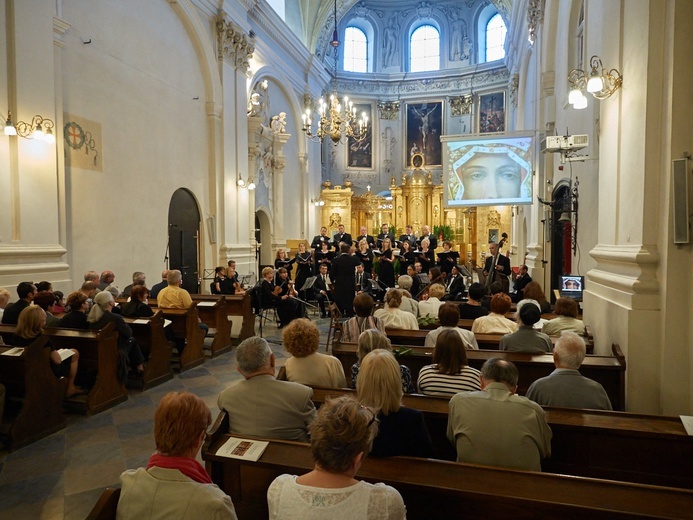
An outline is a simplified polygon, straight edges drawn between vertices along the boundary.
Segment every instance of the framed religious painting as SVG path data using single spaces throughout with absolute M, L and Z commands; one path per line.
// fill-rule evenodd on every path
M 494 133 L 505 132 L 506 128 L 505 91 L 497 92 L 479 95 L 478 109 L 477 112 L 478 115 L 477 122 L 478 133 Z
M 440 137 L 443 132 L 443 101 L 411 103 L 406 104 L 406 138 L 405 163 L 407 167 L 412 167 L 412 157 L 419 153 L 423 156 L 425 165 L 429 167 L 442 165 L 442 151 Z
M 358 103 L 353 105 L 356 110 L 356 125 L 358 125 L 358 121 L 363 120 L 364 113 L 368 120 L 368 129 L 364 137 L 360 140 L 350 137 L 347 143 L 347 169 L 373 169 L 373 131 L 372 104 Z

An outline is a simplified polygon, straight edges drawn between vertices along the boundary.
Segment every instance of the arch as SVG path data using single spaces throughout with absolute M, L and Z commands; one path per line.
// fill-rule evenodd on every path
M 180 270 L 183 276 L 182 287 L 191 293 L 199 293 L 200 273 L 200 226 L 201 222 L 199 204 L 191 190 L 184 188 L 178 188 L 171 196 L 168 211 L 168 247 L 167 267 Z
M 551 288 L 559 288 L 560 276 L 564 274 L 570 274 L 571 268 L 572 257 L 570 253 L 570 248 L 572 233 L 572 229 L 570 223 L 563 224 L 559 220 L 566 207 L 570 207 L 570 182 L 566 179 L 561 179 L 555 186 L 552 193 L 552 200 L 554 201 L 552 205 L 551 224 L 551 251 L 550 274 L 550 282 Z M 549 295 L 549 291 L 545 290 L 545 294 Z
M 488 4 L 479 11 L 477 16 L 475 25 L 476 29 L 476 39 L 477 59 L 478 63 L 486 63 L 486 29 L 489 22 L 495 15 L 500 15 L 506 27 L 506 41 L 509 29 L 507 20 L 504 19 L 501 13 L 494 4 Z
M 255 220 L 258 231 L 256 231 L 256 238 L 259 234 L 259 245 L 260 243 L 258 258 L 258 281 L 261 277 L 261 270 L 260 266 L 267 265 L 273 265 L 272 250 L 272 237 L 274 233 L 272 222 L 271 213 L 268 208 L 264 206 L 259 206 L 255 212 Z

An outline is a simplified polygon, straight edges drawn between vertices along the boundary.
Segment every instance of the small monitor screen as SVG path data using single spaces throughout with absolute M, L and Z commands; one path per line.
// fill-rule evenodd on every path
M 582 301 L 584 282 L 584 276 L 564 275 L 561 276 L 559 293 L 561 297 L 569 297 L 574 299 L 577 301 Z
M 532 203 L 532 176 L 535 153 L 535 134 L 519 135 L 495 135 L 486 137 L 478 136 L 445 136 L 440 140 L 444 142 L 443 151 L 443 175 L 444 203 L 446 207 L 456 207 L 486 205 L 515 205 Z

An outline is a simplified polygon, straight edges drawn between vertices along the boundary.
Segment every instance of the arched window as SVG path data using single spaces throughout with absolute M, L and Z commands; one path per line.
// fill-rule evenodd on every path
M 423 25 L 414 30 L 410 38 L 410 72 L 440 70 L 440 34 L 437 28 L 431 25 Z
M 345 29 L 344 62 L 343 70 L 354 72 L 368 72 L 368 40 L 366 34 L 359 27 L 350 26 Z
M 487 22 L 485 32 L 486 37 L 485 41 L 486 57 L 485 61 L 488 62 L 503 59 L 505 55 L 504 45 L 507 31 L 505 24 L 500 14 L 496 14 Z

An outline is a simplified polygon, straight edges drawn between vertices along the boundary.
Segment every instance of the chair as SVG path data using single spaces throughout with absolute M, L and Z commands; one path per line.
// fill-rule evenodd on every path
M 343 333 L 343 329 L 341 320 L 342 318 L 341 312 L 338 307 L 336 303 L 331 303 L 328 308 L 330 315 L 331 319 L 330 324 L 328 330 L 328 334 L 326 342 L 326 351 L 329 351 L 330 344 L 336 339 L 338 332 L 340 337 Z
M 111 487 L 105 489 L 99 499 L 90 512 L 86 519 L 87 520 L 115 520 L 121 489 L 119 488 L 109 488 Z

